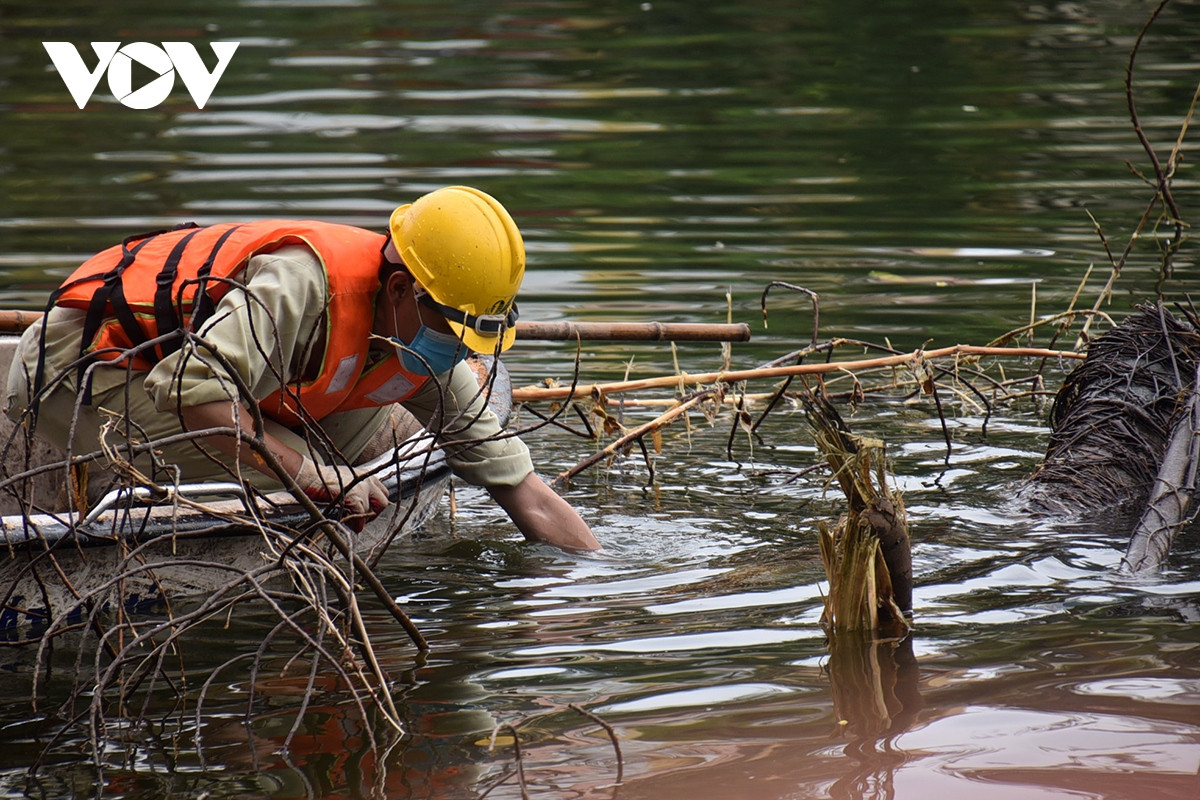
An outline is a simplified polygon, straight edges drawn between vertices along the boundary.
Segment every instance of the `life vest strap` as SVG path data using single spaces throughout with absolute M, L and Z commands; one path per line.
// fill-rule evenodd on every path
M 198 332 L 201 327 L 215 312 L 215 303 L 208 291 L 208 280 L 218 253 L 230 236 L 243 225 L 232 226 L 219 237 L 205 261 L 198 271 L 196 280 L 197 287 L 190 328 L 194 332 Z
M 44 313 L 48 315 L 65 292 L 83 283 L 99 280 L 104 284 L 95 292 L 87 310 L 81 340 L 78 368 L 79 389 L 84 403 L 91 404 L 91 381 L 85 381 L 87 368 L 93 359 L 86 358 L 88 348 L 96 336 L 104 319 L 107 305 L 112 301 L 115 313 L 124 328 L 137 330 L 140 335 L 132 340 L 136 343 L 144 343 L 147 339 L 141 332 L 120 288 L 120 278 L 125 269 L 132 263 L 141 249 L 155 237 L 176 230 L 199 227 L 196 223 L 188 222 L 170 228 L 130 235 L 121 241 L 121 257 L 117 264 L 106 272 L 83 276 L 56 289 L 50 293 Z M 36 426 L 40 397 L 45 380 L 46 327 L 44 321 L 39 340 L 39 352 L 31 394 L 30 406 L 31 426 Z
M 180 314 L 176 312 L 175 299 L 172 295 L 174 283 L 178 270 L 178 266 L 188 245 L 200 230 L 198 227 L 179 240 L 171 251 L 155 279 L 154 310 L 158 333 L 178 331 L 181 325 Z M 160 360 L 181 347 L 181 338 L 177 337 L 160 344 L 158 348 Z
M 126 268 L 134 261 L 138 252 L 156 236 L 167 231 L 159 231 L 143 238 L 131 249 L 128 244 L 140 237 L 129 237 L 122 242 L 122 255 L 120 261 L 108 272 L 94 277 L 101 279 L 103 284 L 94 294 L 86 313 L 80 345 L 80 360 L 78 364 L 78 386 L 84 404 L 91 405 L 91 382 L 86 379 L 86 370 L 93 360 L 86 357 L 88 350 L 100 329 L 110 303 L 117 319 L 131 337 L 131 342 L 136 346 L 146 343 L 146 338 L 140 330 L 124 296 L 121 277 Z M 137 331 L 138 336 L 134 336 L 130 328 Z

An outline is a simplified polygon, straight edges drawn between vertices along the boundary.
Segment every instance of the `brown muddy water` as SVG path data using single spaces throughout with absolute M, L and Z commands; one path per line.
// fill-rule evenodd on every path
M 531 261 L 520 304 L 527 319 L 750 322 L 755 339 L 731 348 L 732 364 L 750 368 L 806 343 L 813 318 L 803 297 L 775 294 L 765 330 L 757 299 L 769 280 L 791 281 L 821 293 L 821 334 L 890 342 L 897 349 L 985 342 L 1036 317 L 1064 310 L 1093 263 L 1080 303 L 1090 308 L 1108 269 L 1089 211 L 1119 250 L 1151 196 L 1124 161 L 1149 171 L 1127 118 L 1122 84 L 1129 47 L 1152 7 L 1144 3 L 929 2 L 401 2 L 266 0 L 196 4 L 0 2 L 0 302 L 31 309 L 84 257 L 132 232 L 175 224 L 272 216 L 313 217 L 379 228 L 394 205 L 450 182 L 477 185 L 504 199 L 525 232 Z M 565 491 L 605 543 L 604 555 L 573 556 L 523 542 L 480 494 L 458 487 L 458 507 L 389 552 L 380 573 L 434 646 L 422 659 L 382 610 L 367 609 L 408 731 L 377 757 L 364 744 L 368 724 L 332 685 L 311 704 L 288 751 L 280 748 L 301 706 L 284 650 L 259 673 L 223 669 L 200 712 L 161 690 L 148 701 L 162 725 L 112 738 L 101 751 L 102 784 L 84 730 L 53 712 L 88 650 L 61 643 L 35 713 L 29 648 L 0 649 L 0 795 L 21 797 L 412 798 L 521 797 L 510 727 L 518 733 L 528 795 L 539 798 L 1192 798 L 1200 795 L 1200 545 L 1186 532 L 1160 578 L 1134 582 L 1114 576 L 1126 536 L 1120 521 L 1062 526 L 1020 517 L 1007 503 L 1045 446 L 1047 397 L 996 406 L 987 426 L 980 408 L 947 398 L 951 451 L 929 398 L 864 401 L 849 418 L 856 430 L 886 439 L 914 533 L 915 631 L 903 644 L 828 643 L 818 623 L 824 584 L 815 530 L 840 512 L 827 492 L 800 412 L 776 411 L 752 441 L 739 433 L 729 454 L 730 417 L 668 431 L 652 477 L 638 455 L 583 473 Z M 103 80 L 84 111 L 75 106 L 40 42 L 94 42 L 209 41 L 242 42 L 202 111 L 179 82 L 161 105 L 140 111 L 116 103 Z M 1200 6 L 1173 1 L 1150 32 L 1136 72 L 1141 120 L 1161 153 L 1174 141 L 1200 75 Z M 585 381 L 715 370 L 723 359 L 719 345 L 588 345 L 580 369 Z M 256 649 L 275 617 L 249 604 L 225 626 L 195 632 L 184 649 L 189 692 L 218 664 Z M 508 358 L 517 386 L 571 377 L 574 347 L 527 341 Z M 1155 292 L 1157 235 L 1139 242 L 1107 311 L 1118 318 Z M 569 468 L 597 446 L 562 429 L 544 426 L 527 437 L 546 475 Z M 1172 301 L 1195 289 L 1195 264 L 1186 244 L 1164 291 Z M 1200 206 L 1189 157 L 1175 182 L 1185 219 Z M 604 730 L 570 706 L 599 715 L 619 738 L 620 760 Z M 654 410 L 628 407 L 625 424 L 651 419 Z

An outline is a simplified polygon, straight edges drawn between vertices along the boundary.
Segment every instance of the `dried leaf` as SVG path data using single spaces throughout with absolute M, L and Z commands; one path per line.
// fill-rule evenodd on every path
M 603 418 L 603 429 L 606 435 L 619 435 L 623 433 L 624 429 L 616 419 L 609 415 L 605 414 Z

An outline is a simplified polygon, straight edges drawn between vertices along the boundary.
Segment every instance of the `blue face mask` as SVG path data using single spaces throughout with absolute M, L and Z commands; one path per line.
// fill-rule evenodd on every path
M 456 336 L 436 331 L 422 324 L 411 342 L 406 344 L 397 338 L 392 339 L 403 347 L 397 347 L 397 352 L 405 369 L 417 375 L 437 375 L 447 372 L 466 357 L 468 350 L 464 343 Z

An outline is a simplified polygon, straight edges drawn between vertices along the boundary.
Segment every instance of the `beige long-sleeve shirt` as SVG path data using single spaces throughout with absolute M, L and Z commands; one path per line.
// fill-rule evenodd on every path
M 246 290 L 229 290 L 199 334 L 211 349 L 185 347 L 158 362 L 144 377 L 144 388 L 157 414 L 174 414 L 177 409 L 223 400 L 239 400 L 240 394 L 232 376 L 235 372 L 254 399 L 264 399 L 285 382 L 304 374 L 316 342 L 321 342 L 328 291 L 325 273 L 317 257 L 304 246 L 292 246 L 251 258 L 240 279 Z M 527 447 L 516 436 L 502 436 L 499 420 L 482 399 L 475 377 L 466 364 L 459 364 L 452 372 L 429 382 L 401 404 L 439 437 L 456 474 L 469 483 L 482 486 L 515 485 L 534 470 Z M 46 376 L 64 372 L 78 358 L 83 311 L 56 308 L 46 317 Z M 122 369 L 94 369 L 91 388 L 97 394 L 125 385 L 126 372 Z M 24 336 L 18 368 L 31 376 L 37 364 L 38 337 Z M 373 352 L 379 358 L 396 357 L 386 345 Z M 61 390 L 75 392 L 74 378 L 67 378 Z

